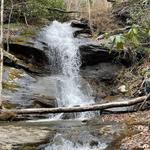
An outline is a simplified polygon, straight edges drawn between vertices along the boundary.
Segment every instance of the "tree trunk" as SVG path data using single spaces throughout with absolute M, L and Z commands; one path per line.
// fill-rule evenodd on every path
M 13 0 L 9 0 L 11 1 L 11 7 L 9 15 L 8 23 L 7 30 L 8 30 L 7 33 L 7 39 L 6 37 L 7 45 L 7 52 L 9 52 L 9 42 L 10 32 L 10 28 L 11 18 L 13 11 L 14 5 L 13 4 Z
M 3 70 L 3 19 L 4 5 L 4 0 L 1 0 L 1 21 L 0 36 L 0 56 L 1 54 L 0 61 L 0 109 L 2 106 L 2 84 Z
M 91 12 L 92 0 L 88 0 L 88 13 L 89 21 L 89 25 L 91 30 L 92 36 L 94 34 L 93 31 L 93 27 L 91 17 Z
M 122 107 L 131 106 L 142 102 L 146 100 L 144 99 L 148 99 L 148 97 L 146 96 L 141 96 L 143 97 L 134 98 L 136 99 L 129 100 L 118 102 L 114 102 L 101 104 L 93 105 L 89 105 L 78 107 L 66 107 L 50 108 L 39 108 L 23 109 L 14 109 L 10 110 L 2 109 L 0 112 L 1 113 L 7 113 L 24 114 L 36 114 L 57 113 L 67 113 L 80 112 L 93 111 L 109 109 L 109 108 Z

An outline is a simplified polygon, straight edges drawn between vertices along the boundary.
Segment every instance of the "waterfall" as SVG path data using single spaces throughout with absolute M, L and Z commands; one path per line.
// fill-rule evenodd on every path
M 48 54 L 49 56 L 50 64 L 50 68 L 52 73 L 55 74 L 55 78 L 57 82 L 56 96 L 58 105 L 58 107 L 64 107 L 62 106 L 68 107 L 78 105 L 82 105 L 94 103 L 93 99 L 87 94 L 91 91 L 86 92 L 82 90 L 84 88 L 81 83 L 82 79 L 79 73 L 81 63 L 79 49 L 78 43 L 73 36 L 74 29 L 70 26 L 70 23 L 62 23 L 55 21 L 53 21 L 53 23 L 46 27 L 45 27 L 41 33 L 42 39 L 48 44 L 49 50 Z

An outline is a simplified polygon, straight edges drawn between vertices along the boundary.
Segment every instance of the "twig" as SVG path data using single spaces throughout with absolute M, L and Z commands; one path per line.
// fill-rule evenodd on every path
M 8 29 L 6 38 L 7 44 L 7 50 L 9 53 L 9 42 L 10 30 L 10 26 L 11 18 L 14 6 L 13 4 L 13 0 L 11 0 L 11 8 L 9 16 L 8 25 Z
M 147 96 L 147 98 L 143 101 L 138 110 L 138 111 L 142 110 L 143 107 L 150 98 L 150 92 Z
M 24 17 L 26 25 L 29 26 L 25 13 L 24 12 Z

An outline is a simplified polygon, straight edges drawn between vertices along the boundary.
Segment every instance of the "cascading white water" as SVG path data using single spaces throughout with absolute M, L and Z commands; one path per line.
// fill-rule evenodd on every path
M 49 53 L 48 53 L 50 60 L 50 67 L 52 71 L 56 74 L 57 74 L 55 78 L 57 81 L 57 95 L 56 95 L 59 108 L 63 106 L 67 107 L 77 105 L 82 105 L 86 104 L 95 103 L 94 102 L 91 97 L 88 96 L 88 92 L 86 95 L 81 89 L 81 78 L 79 74 L 80 62 L 80 54 L 78 49 L 78 45 L 76 41 L 73 36 L 74 29 L 70 26 L 70 23 L 62 23 L 55 21 L 52 24 L 43 29 L 42 34 L 41 34 L 44 41 L 48 44 L 49 48 Z
M 51 146 L 51 144 L 46 147 L 45 150 L 102 150 L 106 149 L 107 146 L 104 142 L 103 144 L 100 142 L 96 143 L 98 144 L 94 146 L 92 146 L 88 143 L 85 142 L 81 144 L 82 143 L 75 143 L 69 140 L 67 140 L 60 134 L 56 134 L 53 140 L 53 144 Z

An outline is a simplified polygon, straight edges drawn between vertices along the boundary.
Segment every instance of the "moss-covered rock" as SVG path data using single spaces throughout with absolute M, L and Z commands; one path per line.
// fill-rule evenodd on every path
M 17 83 L 17 79 L 19 79 L 23 77 L 23 71 L 21 70 L 9 67 L 4 67 L 4 75 L 3 79 L 4 77 L 3 82 L 3 88 L 8 90 L 15 91 L 20 87 L 19 83 Z

